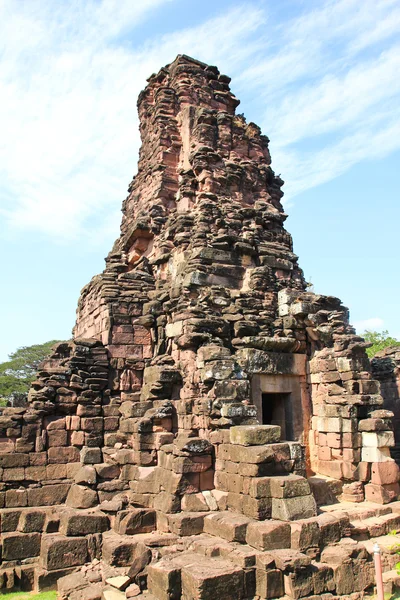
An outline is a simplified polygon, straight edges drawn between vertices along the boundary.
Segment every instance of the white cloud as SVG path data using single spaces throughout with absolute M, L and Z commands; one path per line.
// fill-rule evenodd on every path
M 33 229 L 60 239 L 93 239 L 113 229 L 117 233 L 120 205 L 130 178 L 136 169 L 135 156 L 140 147 L 135 102 L 148 76 L 182 52 L 214 64 L 233 77 L 233 89 L 262 103 L 260 124 L 272 140 L 274 168 L 284 176 L 287 199 L 337 176 L 357 162 L 376 156 L 382 157 L 400 147 L 399 81 L 400 47 L 396 39 L 400 16 L 398 0 L 333 0 L 307 5 L 302 15 L 281 23 L 272 23 L 265 10 L 247 1 L 192 27 L 142 39 L 142 29 L 160 7 L 167 4 L 174 10 L 174 0 L 67 0 L 61 4 L 46 0 L 16 3 L 12 0 L 0 0 L 0 96 L 2 100 L 0 155 L 0 214 L 15 231 Z
M 373 317 L 367 319 L 358 321 L 353 324 L 359 334 L 361 334 L 367 331 L 374 331 L 378 330 L 379 331 L 383 329 L 384 323 L 384 319 L 377 317 Z
M 2 198 L 1 213 L 13 228 L 38 230 L 62 238 L 70 239 L 82 235 L 90 217 L 97 217 L 96 228 L 108 228 L 111 207 L 114 225 L 119 220 L 118 211 L 130 178 L 136 169 L 135 158 L 139 145 L 136 99 L 148 76 L 183 51 L 211 62 L 217 57 L 222 65 L 231 66 L 242 60 L 257 47 L 257 42 L 247 44 L 243 51 L 244 39 L 262 23 L 263 14 L 256 8 L 237 8 L 198 26 L 154 39 L 139 47 L 130 48 L 107 43 L 108 38 L 128 29 L 131 33 L 146 15 L 144 10 L 133 10 L 130 0 L 94 3 L 97 8 L 91 17 L 90 3 L 69 3 L 67 10 L 52 12 L 47 4 L 34 4 L 38 10 L 29 10 L 14 18 L 13 32 L 32 30 L 34 35 L 24 44 L 23 38 L 6 50 L 6 59 L 0 69 L 0 95 L 3 99 L 0 120 L 3 143 L 0 147 L 0 191 Z M 150 11 L 167 0 L 153 0 L 142 5 Z M 59 20 L 62 24 L 60 39 L 56 39 L 59 30 L 50 27 Z M 25 63 L 27 54 L 33 52 L 32 60 Z M 99 223 L 102 213 L 108 223 Z M 111 30 L 106 29 L 112 20 Z

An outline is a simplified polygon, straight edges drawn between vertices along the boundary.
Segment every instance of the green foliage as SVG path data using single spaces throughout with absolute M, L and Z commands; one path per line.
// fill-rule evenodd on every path
M 57 343 L 56 339 L 43 344 L 21 347 L 9 355 L 9 360 L 0 364 L 0 406 L 5 404 L 9 401 L 19 400 L 25 398 L 28 392 L 31 383 L 35 378 L 36 372 L 39 364 L 50 352 L 52 346 Z
M 400 341 L 390 336 L 387 330 L 380 332 L 366 330 L 362 335 L 367 342 L 371 342 L 373 345 L 367 349 L 367 354 L 370 359 L 379 351 L 387 347 L 394 345 L 400 345 Z

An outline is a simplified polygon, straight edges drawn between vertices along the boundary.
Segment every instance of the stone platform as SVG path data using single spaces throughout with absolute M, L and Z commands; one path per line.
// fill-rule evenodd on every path
M 0 575 L 0 581 L 4 590 L 16 587 L 38 591 L 55 588 L 57 581 L 60 600 L 115 600 L 133 597 L 162 600 L 191 600 L 277 598 L 297 599 L 311 596 L 329 600 L 337 596 L 359 598 L 374 586 L 373 545 L 376 541 L 381 548 L 384 572 L 391 572 L 398 561 L 396 546 L 400 546 L 400 536 L 393 532 L 400 530 L 400 501 L 381 507 L 365 502 L 359 504 L 345 503 L 321 507 L 315 517 L 286 522 L 272 519 L 261 522 L 231 511 L 190 512 L 174 514 L 161 514 L 149 509 L 139 509 L 126 504 L 126 496 L 89 510 L 78 510 L 60 506 L 56 512 L 52 508 L 5 510 L 1 513 L 3 566 Z

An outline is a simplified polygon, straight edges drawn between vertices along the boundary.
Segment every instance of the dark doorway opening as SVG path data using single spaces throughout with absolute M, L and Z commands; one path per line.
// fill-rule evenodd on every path
M 263 424 L 268 424 L 279 425 L 281 428 L 281 440 L 292 440 L 294 439 L 291 397 L 291 393 L 262 393 L 262 420 Z

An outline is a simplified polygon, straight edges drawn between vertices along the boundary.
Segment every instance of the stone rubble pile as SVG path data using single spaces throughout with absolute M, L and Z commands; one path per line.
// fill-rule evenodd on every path
M 229 88 L 230 79 L 213 67 L 181 54 L 151 78 L 138 100 L 142 144 L 137 171 L 123 205 L 121 232 L 106 260 L 105 270 L 82 289 L 72 341 L 57 344 L 40 367 L 25 407 L 0 409 L 0 589 L 58 589 L 61 600 L 117 600 L 125 598 L 208 600 L 271 598 L 334 600 L 339 597 L 361 600 L 364 590 L 373 589 L 372 542 L 377 539 L 383 548 L 387 585 L 394 583 L 395 537 L 387 534 L 399 528 L 399 468 L 392 457 L 398 420 L 397 403 L 388 406 L 380 392 L 394 394 L 393 372 L 368 361 L 365 341 L 354 333 L 347 310 L 338 298 L 309 293 L 289 234 L 284 227 L 286 217 L 281 204 L 283 180 L 272 171 L 267 136 L 235 111 L 239 103 Z M 395 351 L 384 359 L 393 366 L 398 358 Z

